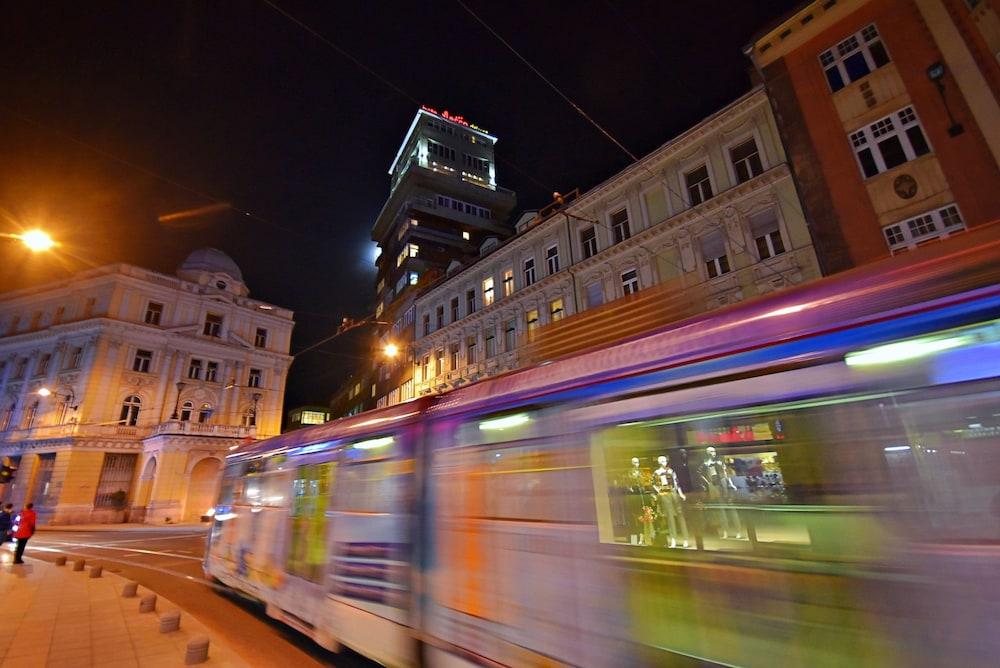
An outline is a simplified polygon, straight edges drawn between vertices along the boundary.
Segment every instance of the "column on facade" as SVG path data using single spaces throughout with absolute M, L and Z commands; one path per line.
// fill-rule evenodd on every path
M 52 350 L 49 365 L 42 385 L 54 393 L 47 398 L 47 422 L 54 425 L 58 423 L 63 412 L 62 407 L 69 401 L 65 394 L 67 389 L 56 385 L 56 378 L 60 365 L 61 354 L 66 345 L 64 341 L 58 340 Z
M 180 522 L 186 493 L 188 452 L 177 447 L 164 447 L 158 451 L 156 469 L 146 513 L 146 521 L 155 523 Z
M 57 452 L 49 485 L 48 499 L 56 501 L 47 507 L 48 522 L 54 524 L 84 523 L 92 520 L 95 497 L 105 455 L 104 451 L 65 448 Z
M 108 414 L 108 404 L 118 398 L 109 398 L 112 368 L 119 363 L 121 343 L 95 337 L 86 343 L 84 359 L 79 372 L 88 379 L 80 397 L 80 421 L 85 423 L 106 421 L 118 416 Z M 114 412 L 113 407 L 110 412 Z
M 176 385 L 171 383 L 171 378 L 175 376 L 175 366 L 178 353 L 171 349 L 165 349 L 163 353 L 163 365 L 157 390 L 156 401 L 159 407 L 157 422 L 161 423 L 167 421 L 172 414 L 176 399 Z

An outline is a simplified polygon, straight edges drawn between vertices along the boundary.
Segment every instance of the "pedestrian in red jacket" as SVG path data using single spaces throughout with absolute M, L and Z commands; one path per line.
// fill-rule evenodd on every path
M 27 503 L 24 508 L 15 519 L 13 529 L 13 536 L 17 541 L 14 564 L 20 564 L 24 563 L 22 558 L 26 545 L 28 541 L 34 533 L 36 528 L 36 514 L 33 510 L 33 503 Z

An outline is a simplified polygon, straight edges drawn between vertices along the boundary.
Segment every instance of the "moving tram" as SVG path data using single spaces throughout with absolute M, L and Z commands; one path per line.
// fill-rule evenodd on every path
M 205 573 L 263 602 L 270 614 L 333 649 L 343 644 L 386 665 L 756 665 L 789 664 L 992 665 L 1000 651 L 995 625 L 1000 606 L 1000 243 L 994 225 L 901 257 L 674 324 L 605 349 L 584 352 L 446 393 L 304 429 L 230 452 L 205 562 Z

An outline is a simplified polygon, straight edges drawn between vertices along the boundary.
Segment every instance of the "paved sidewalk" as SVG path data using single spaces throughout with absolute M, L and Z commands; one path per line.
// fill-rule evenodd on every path
M 12 554 L 5 549 L 0 552 L 0 596 L 2 615 L 0 619 L 0 668 L 64 667 L 69 668 L 173 668 L 184 665 L 188 640 L 198 636 L 210 636 L 209 660 L 199 666 L 244 668 L 250 666 L 190 615 L 181 610 L 180 630 L 165 634 L 158 632 L 161 613 L 179 609 L 166 600 L 159 597 L 155 613 L 138 613 L 140 596 L 150 592 L 140 587 L 138 598 L 122 598 L 121 593 L 125 580 L 105 570 L 101 578 L 90 578 L 89 567 L 81 572 L 73 572 L 71 560 L 63 567 L 28 557 L 24 565 L 12 565 Z
M 164 524 L 160 525 L 137 523 L 95 524 L 51 525 L 39 525 L 37 530 L 45 532 L 83 532 L 100 531 L 119 532 L 165 530 L 188 531 L 207 530 L 212 524 L 207 522 Z

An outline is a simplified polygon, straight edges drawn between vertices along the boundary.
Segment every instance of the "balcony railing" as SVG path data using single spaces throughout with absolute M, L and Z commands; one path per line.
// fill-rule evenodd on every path
M 162 423 L 152 427 L 151 435 L 176 434 L 238 438 L 242 438 L 256 435 L 256 427 L 245 427 L 241 425 L 226 425 L 175 420 Z
M 256 427 L 245 427 L 241 425 L 225 425 L 177 420 L 150 426 L 133 426 L 117 424 L 86 424 L 72 423 L 40 426 L 27 429 L 13 429 L 0 433 L 0 443 L 17 443 L 27 441 L 56 439 L 74 437 L 93 437 L 142 439 L 154 435 L 176 434 L 235 438 L 256 437 Z

